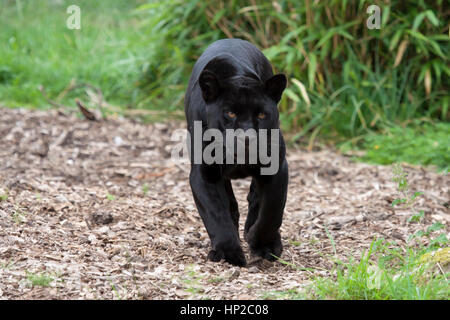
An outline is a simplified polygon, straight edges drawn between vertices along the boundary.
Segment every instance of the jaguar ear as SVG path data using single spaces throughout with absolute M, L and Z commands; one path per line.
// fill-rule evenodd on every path
M 202 94 L 204 101 L 208 103 L 216 99 L 219 95 L 220 90 L 220 86 L 217 78 L 215 74 L 215 73 L 212 72 L 208 70 L 204 70 L 200 75 L 199 80 L 199 84 L 202 91 Z
M 277 74 L 268 79 L 265 84 L 265 88 L 268 95 L 277 103 L 280 101 L 283 92 L 286 87 L 287 83 L 287 80 L 284 74 Z

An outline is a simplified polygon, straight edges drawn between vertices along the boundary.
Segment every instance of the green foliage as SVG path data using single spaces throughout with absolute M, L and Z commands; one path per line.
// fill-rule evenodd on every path
M 148 191 L 149 193 L 149 188 L 148 184 L 144 183 L 142 186 L 142 193 L 145 195 L 143 196 L 147 195 Z
M 14 209 L 11 215 L 12 219 L 16 224 L 20 224 L 26 222 L 26 217 L 28 213 L 25 211 L 24 210 L 24 209 L 17 205 L 14 205 Z
M 375 1 L 381 8 L 381 29 L 369 30 L 366 26 L 367 15 L 366 10 L 374 1 L 298 1 L 294 0 L 274 1 L 218 1 L 212 2 L 171 0 L 167 1 L 150 1 L 139 10 L 146 14 L 148 24 L 153 27 L 152 42 L 158 43 L 146 70 L 146 86 L 152 92 L 148 99 L 162 106 L 178 107 L 193 63 L 205 47 L 213 41 L 225 37 L 238 37 L 248 40 L 262 48 L 277 70 L 287 74 L 291 83 L 281 103 L 283 125 L 297 133 L 293 139 L 309 136 L 311 143 L 317 135 L 333 138 L 355 137 L 418 117 L 448 120 L 448 77 L 450 73 L 448 66 L 449 46 L 443 1 L 393 1 L 388 3 Z
M 46 287 L 50 286 L 51 282 L 55 281 L 54 280 L 54 278 L 46 274 L 38 274 L 27 272 L 26 275 L 26 277 L 32 287 L 38 286 L 42 287 Z
M 187 268 L 185 275 L 182 277 L 181 282 L 184 283 L 184 291 L 191 296 L 196 296 L 204 292 L 204 288 L 201 282 L 204 276 L 195 271 L 195 269 L 193 265 L 189 265 Z
M 445 274 L 434 274 L 429 266 L 419 262 L 424 251 L 407 248 L 406 253 L 394 243 L 390 243 L 381 238 L 373 241 L 368 251 L 363 253 L 362 258 L 358 261 L 351 258 L 349 262 L 337 261 L 334 269 L 335 277 L 331 278 L 324 278 L 318 277 L 314 279 L 314 284 L 310 289 L 312 296 L 319 299 L 371 300 L 411 300 L 450 299 L 450 291 Z
M 422 191 L 411 192 L 407 177 L 407 174 L 400 163 L 395 163 L 393 166 L 393 181 L 397 183 L 397 191 L 401 194 L 402 198 L 395 199 L 392 204 L 393 207 L 402 204 L 404 208 L 406 208 L 412 211 L 412 216 L 406 220 L 410 223 L 421 223 L 425 214 L 423 210 L 417 211 L 415 205 L 417 198 L 423 195 Z M 426 238 L 429 243 L 427 249 L 434 249 L 439 247 L 448 243 L 448 240 L 445 233 L 440 234 L 437 238 L 431 238 L 433 232 L 438 231 L 445 228 L 443 224 L 439 222 L 435 222 L 432 226 L 428 227 L 425 231 L 421 230 L 417 231 L 416 233 L 409 236 L 408 241 L 410 241 L 416 238 Z
M 115 200 L 115 196 L 113 194 L 107 193 L 106 198 L 108 199 L 106 200 L 113 201 Z
M 307 144 L 310 150 L 318 137 L 338 142 L 347 141 L 350 147 L 368 147 L 366 160 L 381 163 L 397 161 L 436 165 L 443 168 L 448 166 L 449 97 L 448 93 L 450 69 L 448 65 L 449 47 L 448 27 L 444 1 L 383 1 L 353 0 L 307 1 L 287 0 L 267 1 L 259 0 L 237 1 L 164 0 L 102 1 L 77 0 L 71 1 L 23 1 L 5 0 L 0 8 L 0 101 L 2 105 L 47 108 L 50 104 L 39 89 L 41 84 L 47 96 L 58 104 L 75 107 L 74 98 L 95 100 L 86 95 L 86 90 L 98 88 L 107 103 L 122 105 L 113 111 L 126 112 L 128 108 L 148 108 L 168 111 L 181 110 L 186 86 L 195 60 L 212 41 L 227 37 L 239 37 L 250 41 L 262 49 L 278 71 L 285 73 L 290 81 L 280 105 L 282 125 L 292 140 Z M 79 5 L 81 9 L 81 30 L 70 30 L 66 27 L 67 5 Z M 365 11 L 372 3 L 381 6 L 381 28 L 370 30 L 365 24 L 370 15 Z M 423 122 L 444 122 L 436 125 L 411 125 L 416 118 Z M 149 120 L 156 120 L 155 113 L 148 113 Z
M 423 210 L 419 211 L 419 213 L 415 214 L 413 214 L 409 219 L 408 217 L 408 222 L 414 223 L 418 223 L 423 219 L 424 215 L 424 211 Z M 393 204 L 394 206 L 394 203 Z
M 450 289 L 448 285 L 448 267 L 450 263 L 450 250 L 445 232 L 438 233 L 446 227 L 441 222 L 436 222 L 430 226 L 411 235 L 406 246 L 401 246 L 394 242 L 389 242 L 384 239 L 374 239 L 368 250 L 364 251 L 358 260 L 351 256 L 345 261 L 337 256 L 336 245 L 332 235 L 325 226 L 325 231 L 332 247 L 334 255 L 329 257 L 333 264 L 330 277 L 315 276 L 313 269 L 306 269 L 278 258 L 279 262 L 298 270 L 307 271 L 311 276 L 312 283 L 301 291 L 291 290 L 274 293 L 266 293 L 264 298 L 282 298 L 299 299 L 303 298 L 316 299 L 377 300 L 407 300 L 450 299 Z M 404 201 L 398 202 L 394 201 L 395 205 L 402 204 L 413 212 L 407 223 L 420 223 L 424 215 L 423 211 L 417 212 L 414 206 L 417 198 L 421 196 L 423 192 L 412 192 L 407 178 L 407 174 L 399 163 L 393 166 L 393 181 L 397 183 L 397 189 Z M 413 238 L 418 241 L 412 243 Z
M 101 89 L 105 100 L 111 103 L 131 104 L 136 102 L 140 91 L 135 83 L 139 76 L 142 66 L 148 59 L 149 46 L 146 37 L 147 31 L 141 27 L 132 11 L 140 1 L 92 1 L 88 0 L 58 1 L 37 0 L 27 1 L 2 0 L 0 10 L 0 103 L 9 106 L 26 105 L 35 108 L 45 108 L 49 105 L 38 88 L 41 84 L 49 97 L 61 104 L 75 106 L 74 99 L 85 94 L 83 87 L 69 91 L 64 97 L 60 96 L 73 80 L 78 84 L 87 83 Z M 69 16 L 66 11 L 68 5 L 79 5 L 81 10 L 81 30 L 71 30 L 66 27 L 66 21 Z
M 0 202 L 5 201 L 8 199 L 9 195 L 9 191 L 8 190 L 2 191 L 4 190 L 0 189 Z
M 406 208 L 413 209 L 416 201 L 417 197 L 423 195 L 423 192 L 420 191 L 412 193 L 410 191 L 408 182 L 407 177 L 407 173 L 403 169 L 402 165 L 399 163 L 395 163 L 392 168 L 393 174 L 392 180 L 397 183 L 397 190 L 401 193 L 402 197 L 395 199 L 392 203 L 392 207 L 402 204 Z M 423 210 L 419 214 L 415 213 L 412 219 L 417 221 L 417 217 L 423 217 Z
M 397 126 L 386 129 L 384 134 L 380 135 L 374 134 L 367 135 L 364 139 L 363 146 L 368 152 L 360 159 L 364 161 L 383 164 L 390 164 L 398 161 L 416 164 L 434 165 L 443 169 L 449 166 L 450 162 L 450 123 L 425 123 L 421 124 L 417 121 L 413 126 L 404 128 Z
M 440 230 L 445 229 L 445 227 L 442 223 L 438 222 L 435 223 L 424 230 L 420 230 L 413 234 L 408 237 L 408 241 L 419 238 L 424 238 L 429 242 L 428 249 L 433 249 L 440 248 L 448 244 L 450 242 L 449 241 L 446 236 L 446 233 L 441 233 L 436 237 L 432 237 L 432 233 Z

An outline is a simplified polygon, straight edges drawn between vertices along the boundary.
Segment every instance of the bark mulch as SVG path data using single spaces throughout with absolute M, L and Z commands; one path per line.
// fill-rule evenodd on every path
M 123 118 L 111 118 L 106 121 L 92 121 L 56 110 L 46 111 L 0 108 L 0 299 L 17 299 L 250 299 L 276 297 L 277 292 L 300 289 L 308 283 L 312 275 L 329 276 L 335 256 L 329 235 L 334 238 L 337 258 L 359 257 L 376 236 L 404 245 L 409 235 L 438 221 L 449 228 L 449 177 L 421 167 L 405 166 L 412 189 L 425 192 L 417 202 L 417 210 L 424 210 L 425 218 L 422 224 L 407 223 L 412 210 L 392 208 L 391 203 L 399 195 L 392 179 L 392 167 L 353 162 L 350 158 L 330 150 L 311 152 L 293 149 L 287 150 L 290 173 L 289 193 L 281 232 L 284 248 L 282 259 L 288 263 L 262 261 L 249 257 L 248 245 L 242 242 L 250 265 L 245 268 L 237 268 L 224 262 L 214 263 L 206 261 L 209 245 L 209 239 L 194 205 L 188 182 L 188 164 L 174 164 L 169 157 L 175 143 L 170 139 L 173 131 L 185 125 L 179 122 L 145 124 Z M 250 180 L 233 181 L 241 213 L 241 236 L 247 208 L 246 197 Z

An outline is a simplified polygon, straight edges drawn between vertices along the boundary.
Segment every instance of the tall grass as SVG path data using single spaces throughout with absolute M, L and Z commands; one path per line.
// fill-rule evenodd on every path
M 104 97 L 107 101 L 123 105 L 135 104 L 140 91 L 135 84 L 143 67 L 149 58 L 150 45 L 146 40 L 148 32 L 141 27 L 132 10 L 144 1 L 135 0 L 128 1 L 50 0 L 17 1 L 11 0 L 0 0 L 0 103 L 6 106 L 29 106 L 42 109 L 49 105 L 38 87 L 42 85 L 49 97 L 57 102 L 75 107 L 74 98 L 84 96 L 84 87 L 69 92 L 60 100 L 60 94 L 68 87 L 72 80 L 79 84 L 86 83 L 101 89 Z M 66 11 L 68 5 L 78 5 L 81 9 L 81 30 L 71 30 L 67 28 L 66 21 L 69 16 Z
M 290 80 L 290 85 L 281 103 L 282 119 L 285 128 L 294 130 L 296 139 L 308 136 L 311 142 L 317 135 L 348 138 L 355 137 L 397 124 L 405 124 L 413 118 L 448 120 L 449 97 L 448 93 L 450 69 L 448 65 L 449 47 L 448 12 L 443 1 L 370 1 L 360 0 L 302 1 L 292 0 L 264 1 L 260 0 L 232 1 L 169 0 L 165 1 L 151 1 L 140 8 L 152 30 L 151 42 L 159 42 L 153 59 L 149 63 L 141 86 L 149 91 L 149 100 L 165 106 L 179 107 L 189 72 L 195 60 L 206 46 L 216 39 L 227 37 L 239 37 L 250 41 L 262 49 L 278 71 L 287 74 Z M 372 3 L 381 7 L 381 29 L 367 29 L 366 22 L 370 15 L 365 11 Z

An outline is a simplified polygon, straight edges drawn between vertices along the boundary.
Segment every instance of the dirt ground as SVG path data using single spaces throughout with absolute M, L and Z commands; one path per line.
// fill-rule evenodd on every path
M 188 182 L 188 164 L 173 164 L 169 156 L 175 142 L 170 141 L 171 133 L 184 124 L 177 122 L 146 124 L 119 118 L 112 118 L 105 121 L 91 121 L 60 111 L 36 111 L 0 108 L 0 299 L 254 299 L 277 297 L 276 293 L 303 289 L 313 274 L 328 276 L 332 265 L 333 248 L 325 229 L 326 225 L 334 240 L 339 258 L 356 257 L 378 236 L 404 244 L 408 236 L 424 226 L 405 222 L 412 211 L 392 208 L 390 203 L 399 195 L 392 180 L 392 168 L 353 162 L 350 158 L 328 150 L 310 153 L 294 149 L 288 151 L 290 174 L 289 193 L 281 232 L 284 248 L 282 259 L 301 268 L 312 268 L 305 272 L 283 263 L 262 261 L 250 257 L 247 245 L 242 242 L 250 265 L 243 269 L 224 263 L 206 262 L 209 240 L 194 204 Z M 425 211 L 425 226 L 439 221 L 449 227 L 449 177 L 423 168 L 407 166 L 409 182 L 413 189 L 425 192 L 417 203 L 417 209 Z M 246 196 L 250 180 L 233 181 L 241 213 L 241 237 L 247 209 Z M 33 284 L 33 277 L 51 277 L 49 285 Z

